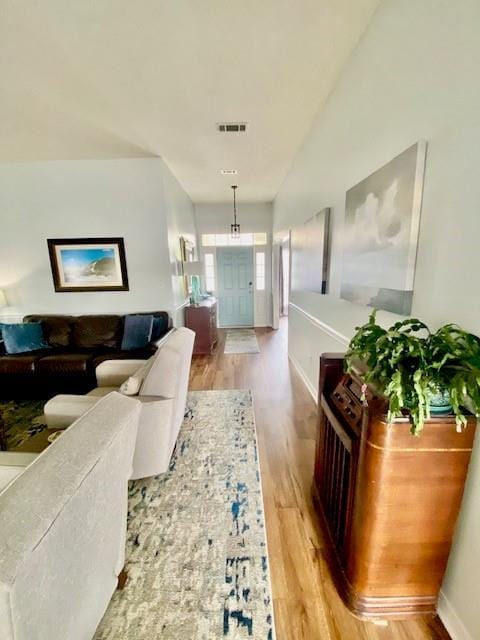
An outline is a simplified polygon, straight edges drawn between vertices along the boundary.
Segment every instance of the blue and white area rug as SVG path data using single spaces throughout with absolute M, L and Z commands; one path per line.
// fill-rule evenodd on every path
M 274 640 L 273 616 L 253 406 L 250 391 L 234 390 L 230 391 L 199 391 L 189 393 L 186 415 L 169 471 L 164 475 L 131 483 L 130 494 L 126 568 L 130 577 L 123 591 L 116 591 L 94 640 Z
M 224 352 L 226 354 L 248 354 L 259 353 L 259 348 L 257 338 L 254 329 L 233 329 L 227 331 Z

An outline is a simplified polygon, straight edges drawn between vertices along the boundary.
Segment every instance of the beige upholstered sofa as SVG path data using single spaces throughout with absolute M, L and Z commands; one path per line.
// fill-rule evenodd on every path
M 0 492 L 0 639 L 5 640 L 84 640 L 93 636 L 117 584 L 117 578 L 124 564 L 126 534 L 128 480 L 131 474 L 140 403 L 113 392 L 104 398 L 82 416 L 56 441 L 22 470 L 26 459 L 17 458 L 18 473 Z
M 166 472 L 184 416 L 195 332 L 185 328 L 180 328 L 171 332 L 148 361 L 138 360 L 117 360 L 107 361 L 98 366 L 96 372 L 98 387 L 85 395 L 62 395 L 56 396 L 46 404 L 44 410 L 47 423 L 51 428 L 65 428 L 92 406 L 103 396 L 120 387 L 126 392 L 137 391 L 138 395 L 132 396 L 141 402 L 139 425 L 133 464 L 133 479 L 148 477 Z

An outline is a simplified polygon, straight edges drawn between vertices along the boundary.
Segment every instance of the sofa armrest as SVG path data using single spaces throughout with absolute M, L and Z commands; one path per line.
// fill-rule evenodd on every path
M 172 425 L 176 400 L 149 396 L 137 396 L 140 406 L 140 414 L 138 431 L 133 462 L 132 479 L 144 478 L 163 473 L 167 470 L 176 438 Z
M 146 360 L 136 359 L 128 359 L 122 360 L 106 360 L 96 367 L 96 373 L 97 385 L 100 387 L 118 387 L 139 369 L 143 365 L 145 364 Z

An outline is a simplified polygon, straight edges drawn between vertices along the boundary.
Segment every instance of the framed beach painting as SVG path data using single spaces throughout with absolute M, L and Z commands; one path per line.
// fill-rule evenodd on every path
M 77 238 L 75 239 L 47 239 L 55 291 L 60 292 L 117 291 L 129 291 L 124 244 L 123 238 Z
M 410 315 L 412 304 L 426 152 L 426 143 L 419 141 L 348 191 L 346 195 L 345 223 L 343 233 L 343 265 L 341 297 L 354 302 L 403 315 Z

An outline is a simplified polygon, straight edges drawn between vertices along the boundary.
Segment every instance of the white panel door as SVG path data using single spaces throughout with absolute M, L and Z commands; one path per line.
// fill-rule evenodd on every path
M 218 290 L 219 312 L 219 323 L 220 327 L 245 326 L 253 326 L 254 320 L 253 281 L 253 247 L 223 247 L 217 249 Z

